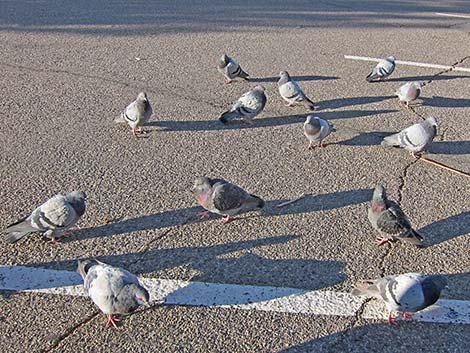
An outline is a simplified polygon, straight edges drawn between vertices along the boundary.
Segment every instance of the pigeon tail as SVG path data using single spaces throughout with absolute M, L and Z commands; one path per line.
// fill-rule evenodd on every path
M 233 111 L 228 111 L 223 113 L 219 118 L 220 121 L 225 124 L 229 122 L 230 120 L 238 118 L 239 114 L 237 110 Z
M 397 134 L 393 134 L 393 135 L 385 137 L 381 143 L 382 146 L 389 147 L 400 146 L 399 135 Z
M 423 236 L 414 230 L 412 229 L 409 230 L 409 231 L 404 234 L 400 236 L 400 239 L 411 243 L 416 246 L 421 247 L 423 246 L 423 240 L 424 240 Z
M 265 205 L 265 201 L 259 197 L 255 195 L 251 194 L 249 195 L 253 198 L 253 202 L 255 205 L 255 207 L 262 209 Z
M 114 119 L 114 123 L 125 123 L 124 114 L 125 113 L 122 113 Z
M 247 81 L 249 81 L 249 74 L 244 71 L 240 68 L 240 70 L 239 77 Z
M 376 73 L 372 72 L 366 77 L 366 81 L 368 82 L 372 82 L 378 79 L 379 77 Z
M 38 230 L 31 226 L 29 219 L 26 217 L 6 227 L 6 233 L 4 236 L 5 241 L 9 242 L 10 243 L 14 243 L 22 238 L 28 234 Z
M 306 97 L 304 101 L 303 102 L 303 103 L 309 110 L 314 111 L 315 109 L 314 103 L 308 98 Z
M 351 292 L 351 294 L 357 296 L 366 295 L 376 297 L 380 297 L 380 293 L 379 289 L 376 285 L 374 280 L 365 280 L 357 282 L 355 286 Z

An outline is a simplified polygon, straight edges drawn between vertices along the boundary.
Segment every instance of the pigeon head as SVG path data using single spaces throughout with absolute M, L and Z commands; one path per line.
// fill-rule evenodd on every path
M 265 91 L 265 87 L 264 87 L 260 85 L 259 85 L 255 87 L 254 86 L 254 90 L 263 92 Z
M 193 191 L 196 195 L 200 195 L 207 194 L 211 189 L 211 181 L 209 178 L 205 177 L 197 177 L 195 181 L 193 189 Z
M 386 58 L 388 59 L 387 60 L 393 63 L 394 63 L 396 59 L 394 56 L 390 56 Z
M 137 97 L 137 100 L 142 101 L 148 101 L 147 94 L 144 92 L 140 92 Z
M 437 127 L 438 125 L 436 118 L 432 117 L 430 117 L 425 120 L 431 125 Z
M 382 184 L 378 184 L 374 190 L 372 200 L 374 202 L 384 202 L 386 199 L 386 192 L 384 187 Z
M 135 298 L 138 304 L 140 305 L 144 305 L 148 307 L 149 307 L 149 301 L 150 297 L 148 292 L 145 288 L 141 286 L 137 286 L 135 290 Z
M 86 204 L 85 204 L 87 196 L 85 192 L 79 191 L 74 191 L 66 195 L 66 198 L 76 212 L 77 212 L 78 216 L 82 216 L 84 213 L 86 208 Z
M 77 272 L 81 275 L 84 280 L 86 276 L 86 275 L 91 267 L 92 267 L 97 264 L 89 260 L 79 260 L 78 259 L 76 272 Z
M 226 54 L 223 54 L 221 58 L 219 60 L 219 66 L 220 68 L 224 68 L 228 63 L 230 59 Z

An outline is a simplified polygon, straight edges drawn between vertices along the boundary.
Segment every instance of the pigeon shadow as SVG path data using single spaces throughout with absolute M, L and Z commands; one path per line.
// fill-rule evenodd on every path
M 408 77 L 392 78 L 386 80 L 386 82 L 402 82 L 423 81 L 429 81 L 448 80 L 464 78 L 470 78 L 470 76 L 466 75 L 443 75 L 435 76 L 431 75 L 427 75 L 425 76 L 412 76 Z
M 338 142 L 337 144 L 341 145 L 356 146 L 365 146 L 380 145 L 384 137 L 394 134 L 396 132 L 387 132 L 376 131 L 370 132 L 360 134 L 349 139 Z
M 450 217 L 436 221 L 420 229 L 418 232 L 422 234 L 425 239 L 425 245 L 428 246 L 436 245 L 456 237 L 470 233 L 470 212 L 464 212 L 457 215 L 454 215 Z
M 301 239 L 299 235 L 284 235 L 265 238 L 239 241 L 207 246 L 152 249 L 140 252 L 104 256 L 100 256 L 98 260 L 112 265 L 122 267 L 134 273 L 143 274 L 183 267 L 187 270 L 197 274 L 190 279 L 192 281 L 280 287 L 299 288 L 313 290 L 332 286 L 344 281 L 346 277 L 344 273 L 344 264 L 338 261 L 330 260 L 300 259 L 270 259 L 250 252 L 250 250 L 260 247 L 283 244 Z M 35 263 L 27 266 L 53 269 L 75 271 L 77 264 L 77 260 L 52 261 L 47 263 Z M 36 285 L 36 289 L 43 288 L 57 287 L 59 285 L 45 280 Z M 71 283 L 70 277 L 74 275 L 67 272 L 66 285 L 82 283 Z M 246 253 L 239 255 L 231 256 L 232 253 L 238 253 L 242 251 Z
M 440 141 L 438 142 L 433 142 L 429 148 L 429 152 L 436 154 L 461 155 L 462 154 L 470 154 L 470 141 Z
M 146 126 L 154 126 L 159 127 L 159 131 L 206 131 L 261 128 L 275 126 L 279 126 L 303 123 L 309 114 L 295 114 L 295 115 L 261 118 L 255 118 L 252 125 L 240 120 L 232 121 L 226 124 L 222 123 L 218 120 L 180 121 L 153 121 L 146 124 Z M 398 110 L 353 110 L 349 111 L 322 112 L 318 113 L 312 112 L 311 114 L 319 115 L 323 118 L 329 120 L 355 118 L 395 112 Z
M 340 98 L 318 102 L 316 105 L 319 106 L 319 109 L 336 109 L 338 108 L 359 105 L 371 104 L 372 103 L 381 102 L 385 100 L 392 99 L 396 98 L 395 94 L 390 96 L 374 96 L 358 97 Z
M 291 76 L 291 78 L 295 81 L 311 81 L 330 80 L 335 80 L 339 79 L 339 77 L 331 76 L 307 76 L 303 75 L 305 76 Z M 255 78 L 250 78 L 250 82 L 278 82 L 279 80 L 279 76 L 274 76 L 276 77 Z
M 419 98 L 423 101 L 423 105 L 435 107 L 448 108 L 463 108 L 470 107 L 470 99 L 460 98 L 450 98 L 438 96 L 433 96 L 431 97 L 421 97 Z

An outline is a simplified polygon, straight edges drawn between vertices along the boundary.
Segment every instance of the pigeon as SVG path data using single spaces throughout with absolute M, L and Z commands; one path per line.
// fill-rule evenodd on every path
M 366 78 L 367 81 L 370 82 L 378 81 L 382 80 L 386 78 L 392 74 L 395 68 L 395 58 L 394 56 L 390 56 L 388 57 L 380 60 L 377 65 L 374 69 Z
M 219 59 L 217 68 L 220 73 L 224 75 L 226 84 L 230 84 L 234 78 L 239 77 L 247 81 L 249 80 L 249 74 L 242 70 L 239 64 L 238 64 L 231 58 L 225 54 Z
M 445 276 L 441 275 L 426 275 L 418 273 L 406 273 L 401 275 L 389 276 L 372 280 L 366 280 L 358 282 L 352 292 L 353 295 L 365 295 L 383 299 L 389 311 L 388 322 L 391 324 L 395 323 L 391 313 L 394 311 L 401 313 L 404 318 L 413 319 L 410 313 L 414 313 L 434 304 L 439 299 L 441 292 L 447 285 L 447 280 Z
M 297 103 L 303 105 L 313 112 L 314 108 L 314 103 L 306 96 L 296 81 L 292 80 L 287 71 L 281 71 L 280 74 L 280 78 L 278 82 L 278 86 L 279 92 L 282 98 L 288 103 L 287 106 L 292 106 Z
M 266 102 L 265 88 L 262 86 L 256 86 L 251 90 L 245 93 L 235 102 L 230 110 L 225 112 L 220 116 L 219 120 L 224 124 L 233 119 L 239 118 L 243 119 L 252 125 L 252 119 L 262 112 L 265 106 Z
M 314 144 L 317 144 L 318 147 L 323 147 L 323 140 L 330 134 L 333 129 L 333 125 L 327 121 L 319 117 L 315 117 L 312 115 L 308 115 L 304 123 L 303 127 L 304 133 L 310 142 L 306 149 L 312 149 Z
M 375 188 L 370 206 L 368 210 L 368 217 L 373 228 L 379 231 L 382 236 L 376 237 L 376 242 L 379 246 L 391 241 L 400 240 L 406 241 L 418 246 L 422 246 L 423 237 L 414 230 L 413 230 L 409 220 L 403 212 L 398 204 L 393 201 L 388 200 L 384 186 L 380 184 Z
M 145 92 L 140 92 L 137 97 L 136 100 L 129 104 L 114 121 L 116 123 L 122 123 L 126 122 L 132 129 L 133 136 L 137 136 L 137 134 L 145 134 L 141 127 L 144 124 L 150 119 L 153 113 L 152 108 Z
M 416 158 L 419 158 L 421 154 L 425 152 L 432 142 L 437 132 L 437 122 L 434 117 L 430 117 L 419 123 L 413 125 L 393 135 L 385 137 L 381 143 L 382 146 L 389 147 L 401 147 L 409 151 L 412 156 Z
M 139 282 L 138 278 L 133 274 L 123 269 L 106 264 L 96 260 L 93 262 L 89 260 L 79 261 L 78 262 L 77 272 L 83 277 L 85 292 L 107 317 L 107 325 L 117 327 L 117 322 L 121 320 L 114 315 L 119 314 L 127 314 L 133 312 L 140 305 L 145 305 L 149 308 L 149 292 Z
M 86 206 L 86 193 L 79 191 L 74 191 L 65 195 L 59 194 L 53 197 L 34 210 L 29 216 L 22 219 L 13 224 L 7 226 L 4 238 L 8 243 L 13 243 L 19 240 L 28 234 L 34 232 L 38 232 L 43 233 L 45 237 L 49 238 L 51 243 L 56 243 L 60 238 L 64 236 L 64 231 L 73 226 L 85 212 Z
M 408 82 L 400 87 L 395 93 L 398 97 L 401 104 L 405 104 L 408 108 L 410 102 L 416 100 L 419 96 L 421 91 L 421 87 L 424 85 L 420 82 Z
M 210 212 L 225 216 L 221 219 L 224 224 L 230 221 L 230 216 L 237 214 L 244 209 L 263 208 L 265 204 L 264 200 L 257 196 L 250 194 L 240 187 L 222 179 L 213 179 L 206 177 L 198 177 L 195 181 L 193 190 L 199 203 L 206 211 L 201 213 L 201 217 L 208 217 Z

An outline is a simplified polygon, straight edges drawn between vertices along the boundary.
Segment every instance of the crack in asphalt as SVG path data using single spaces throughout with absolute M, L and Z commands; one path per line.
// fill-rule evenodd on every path
M 67 329 L 64 333 L 60 335 L 56 341 L 48 348 L 41 351 L 43 353 L 48 353 L 53 351 L 66 339 L 71 335 L 78 329 L 85 325 L 99 315 L 99 311 L 95 309 L 92 314 L 87 317 L 73 326 Z

